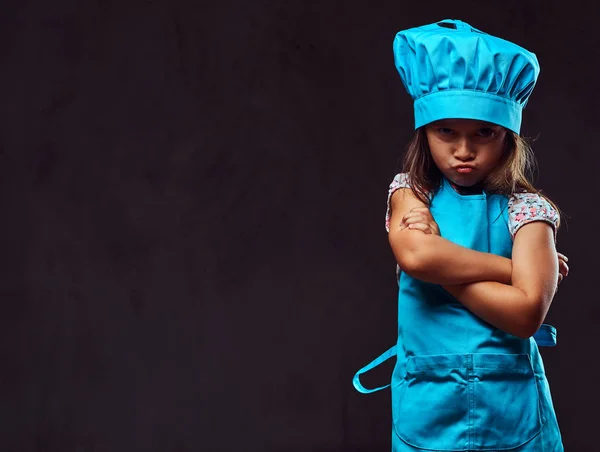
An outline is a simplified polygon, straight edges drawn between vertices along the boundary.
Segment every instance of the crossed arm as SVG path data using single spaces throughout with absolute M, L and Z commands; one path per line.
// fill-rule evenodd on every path
M 532 222 L 521 227 L 515 237 L 513 245 L 512 260 L 497 255 L 472 250 L 455 244 L 441 237 L 427 207 L 416 198 L 409 189 L 399 189 L 392 196 L 392 215 L 390 223 L 389 241 L 397 261 L 404 272 L 418 279 L 441 285 L 457 299 L 476 315 L 494 326 L 522 338 L 530 337 L 537 331 L 543 322 L 555 292 L 558 276 L 558 265 L 553 232 L 551 226 L 542 222 Z M 434 229 L 429 234 L 423 229 L 403 227 L 402 223 L 411 211 L 417 211 L 421 215 L 429 216 L 430 224 L 425 226 Z

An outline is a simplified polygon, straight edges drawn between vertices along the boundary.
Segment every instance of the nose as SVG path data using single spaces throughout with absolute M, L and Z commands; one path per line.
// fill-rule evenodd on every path
M 473 147 L 468 138 L 461 138 L 456 144 L 454 151 L 454 157 L 462 161 L 465 161 L 473 159 L 475 155 Z

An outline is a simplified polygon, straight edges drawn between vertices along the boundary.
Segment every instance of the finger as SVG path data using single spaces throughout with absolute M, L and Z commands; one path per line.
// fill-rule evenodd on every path
M 401 226 L 401 230 L 408 227 L 412 225 L 418 224 L 422 224 L 427 226 L 428 227 L 429 227 L 428 223 L 419 219 L 414 218 L 410 218 L 404 223 L 399 226 Z
M 559 266 L 559 271 L 563 276 L 567 276 L 569 272 L 569 268 L 567 264 L 563 262 Z
M 559 260 L 558 263 L 559 269 L 563 269 L 567 271 L 568 271 L 569 267 L 567 263 L 565 261 Z
M 561 283 L 563 279 L 563 275 L 559 273 L 558 278 L 558 284 L 560 284 Z
M 558 258 L 564 260 L 566 262 L 568 262 L 568 258 L 566 256 L 559 252 L 557 252 L 557 254 Z
M 426 222 L 426 217 L 421 214 L 414 214 L 403 218 L 403 222 L 405 223 L 416 222 Z
M 433 218 L 431 213 L 429 209 L 425 207 L 417 207 L 419 208 L 414 208 L 409 211 L 409 213 L 421 214 L 424 215 L 429 218 Z
M 431 234 L 431 231 L 429 225 L 424 223 L 413 223 L 409 225 L 408 224 L 408 228 L 414 230 L 419 230 L 428 234 Z
M 416 211 L 408 211 L 404 216 L 404 217 L 419 216 L 427 216 L 427 214 L 426 212 Z
M 426 218 L 421 214 L 413 214 L 405 216 L 402 220 L 400 225 L 403 225 L 408 224 L 416 222 L 427 222 L 427 218 Z
M 424 214 L 425 213 L 419 212 L 414 212 L 416 213 L 411 213 L 407 214 L 404 216 L 402 221 L 405 222 L 410 219 L 417 219 L 418 221 L 425 222 L 432 222 L 433 218 Z

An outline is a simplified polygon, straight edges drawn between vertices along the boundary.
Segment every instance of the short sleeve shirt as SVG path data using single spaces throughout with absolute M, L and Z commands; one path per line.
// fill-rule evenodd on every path
M 554 236 L 556 240 L 556 233 L 559 221 L 559 214 L 545 198 L 535 193 L 522 192 L 513 194 L 509 199 L 508 206 L 509 231 L 513 240 L 518 230 L 526 224 L 536 221 L 542 221 L 551 225 L 554 231 Z M 389 186 L 387 201 L 386 218 L 385 223 L 386 231 L 389 232 L 391 213 L 391 196 L 398 188 L 410 188 L 408 177 L 408 173 L 398 173 Z

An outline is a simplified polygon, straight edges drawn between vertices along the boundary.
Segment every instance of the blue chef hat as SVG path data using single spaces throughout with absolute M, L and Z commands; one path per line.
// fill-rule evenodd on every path
M 434 121 L 449 118 L 476 119 L 500 125 L 519 133 L 521 124 L 522 110 L 534 88 L 540 69 L 536 56 L 518 45 L 482 32 L 459 20 L 444 20 L 436 23 L 401 31 L 396 35 L 393 45 L 395 64 L 406 89 L 414 101 L 415 129 Z

